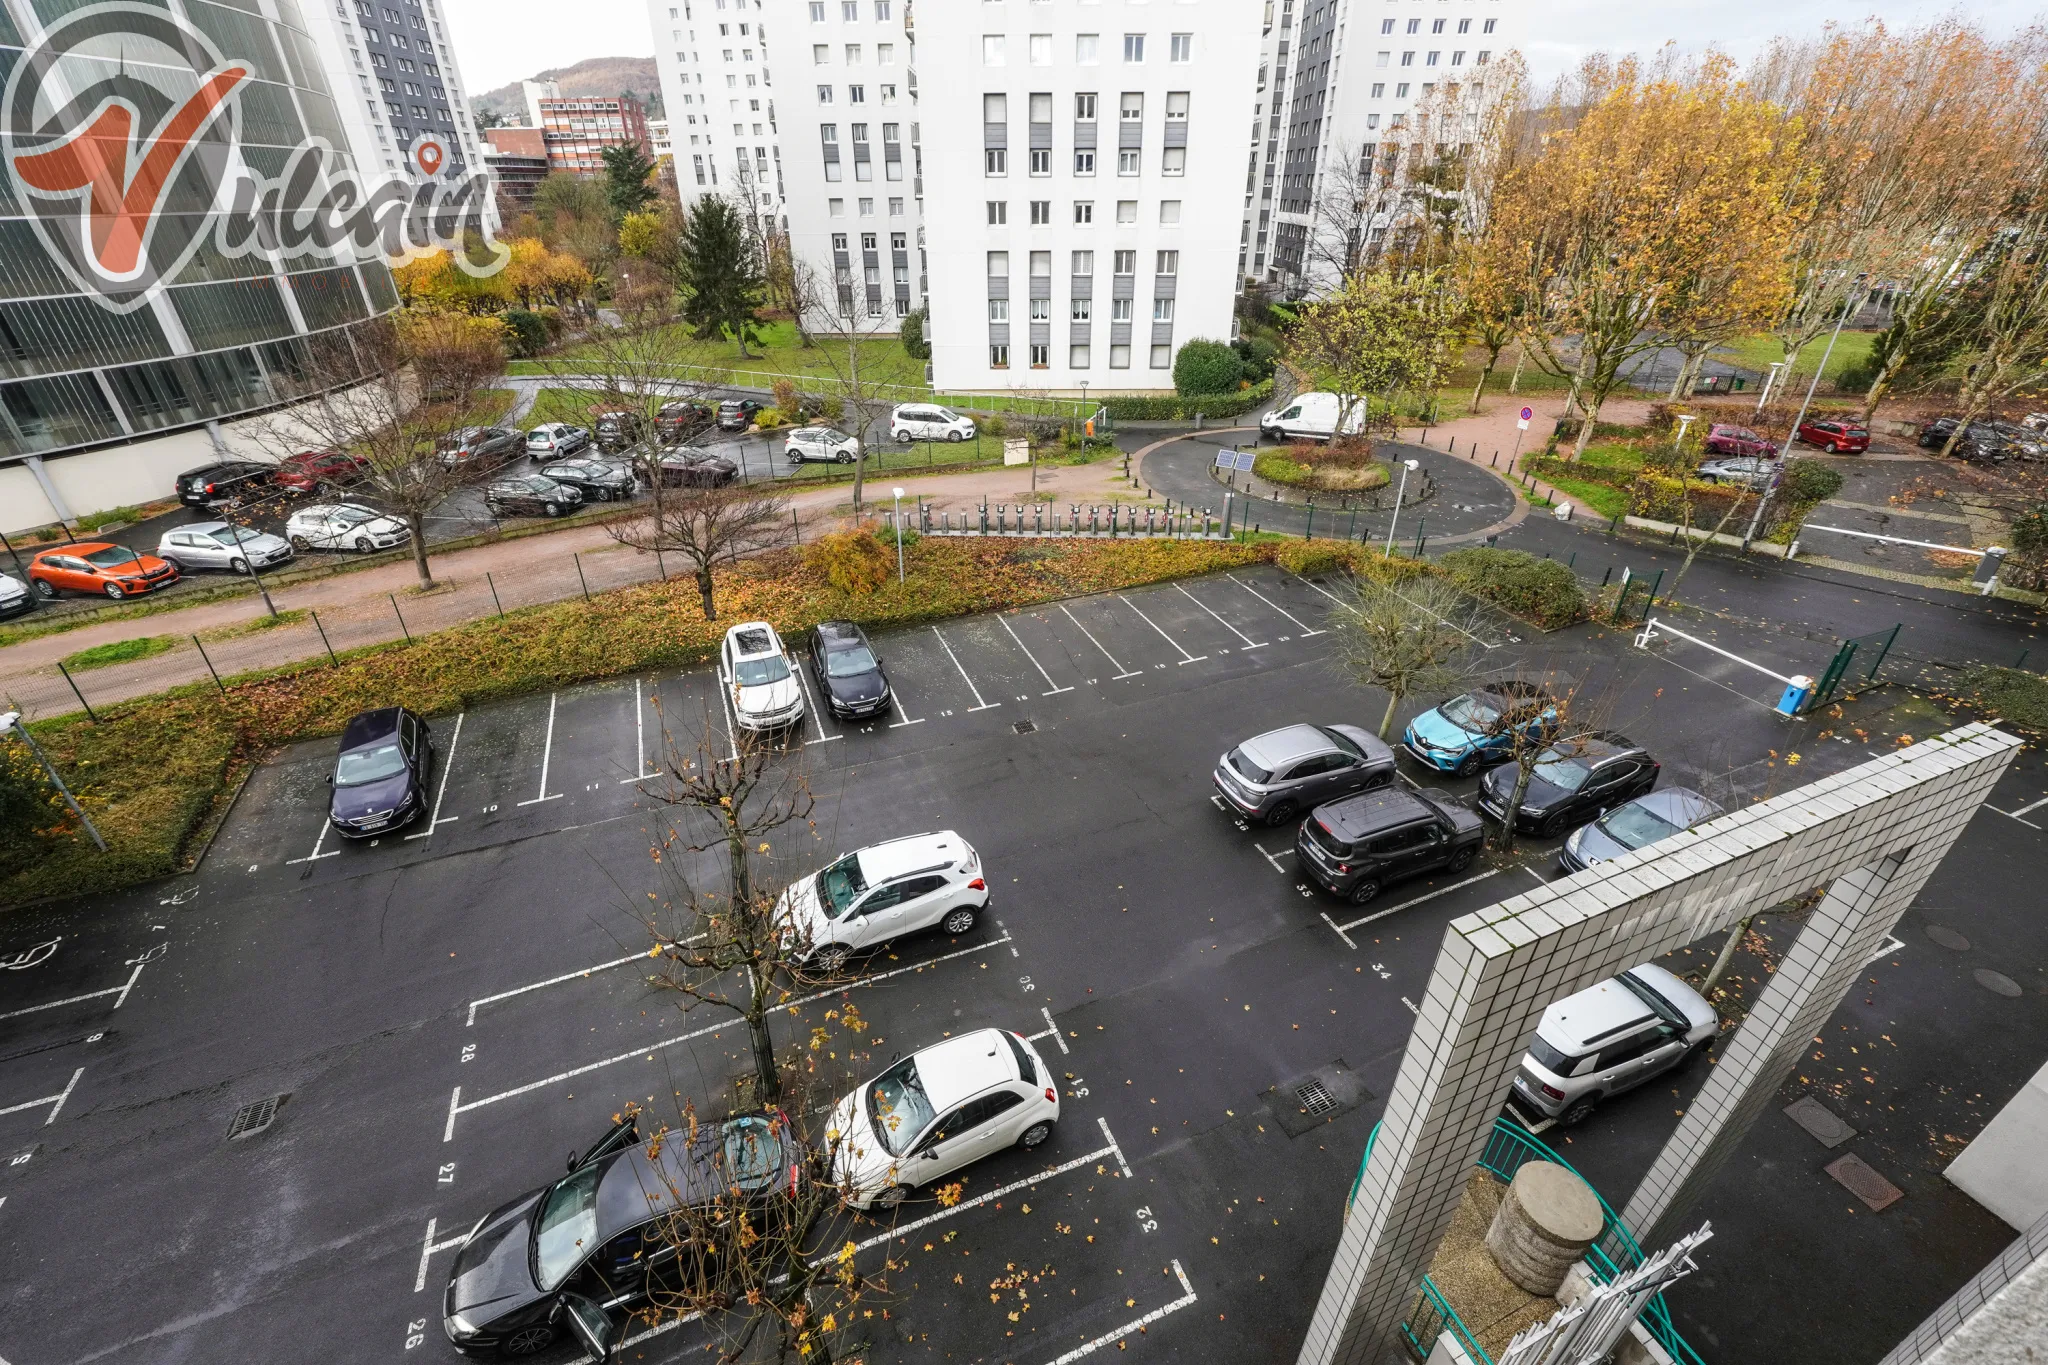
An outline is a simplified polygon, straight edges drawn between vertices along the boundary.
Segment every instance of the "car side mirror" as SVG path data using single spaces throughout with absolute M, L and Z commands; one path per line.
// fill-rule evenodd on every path
M 566 1164 L 566 1170 L 572 1172 L 577 1169 L 579 1154 L 573 1150 L 568 1153 Z
M 335 782 L 334 776 L 330 773 L 325 776 L 326 785 L 333 786 Z

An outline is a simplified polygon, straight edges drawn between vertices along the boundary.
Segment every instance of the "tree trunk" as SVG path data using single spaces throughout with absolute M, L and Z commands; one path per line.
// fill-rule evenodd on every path
M 436 586 L 431 576 L 427 547 L 424 534 L 424 516 L 417 511 L 407 511 L 405 518 L 410 533 L 411 545 L 419 584 L 422 589 L 431 589 Z
M 1517 394 L 1527 355 L 1527 344 L 1517 343 L 1517 359 L 1508 390 L 1509 394 Z
M 1580 428 L 1574 447 L 1572 458 L 1574 463 L 1581 459 L 1591 439 L 1597 420 L 1602 402 L 1597 400 L 1592 406 L 1587 407 L 1582 404 L 1583 409 Z
M 1497 366 L 1499 351 L 1491 349 L 1471 398 L 1469 412 L 1474 415 L 1479 412 L 1481 399 L 1491 375 Z
M 1384 739 L 1388 736 L 1400 697 L 1400 693 L 1390 689 L 1389 700 L 1377 733 L 1380 738 Z
M 855 468 L 853 486 L 853 509 L 856 522 L 862 515 L 864 492 L 866 411 L 861 401 L 858 338 L 850 333 L 848 341 L 848 382 L 855 426 Z
M 780 1099 L 780 1080 L 767 1020 L 766 1001 L 757 999 L 747 1015 L 747 1021 L 754 1064 L 756 1070 L 757 1102 L 765 1107 L 775 1105 Z
M 699 564 L 695 576 L 706 621 L 716 621 L 716 616 L 712 573 L 708 564 Z
M 1662 591 L 1667 603 L 1673 598 L 1697 555 L 1701 544 L 1706 543 L 1704 539 L 1692 537 L 1688 534 L 1688 546 L 1686 555 L 1669 588 Z M 1716 525 L 1712 534 L 1717 536 L 1722 533 L 1744 501 L 1739 492 Z M 1682 499 L 1684 494 L 1682 481 Z
M 1738 946 L 1752 925 L 1755 914 L 1743 918 L 1732 928 L 1707 976 L 1700 987 L 1700 995 L 1705 996 L 1711 992 L 1725 973 Z
M 1517 774 L 1512 798 L 1507 804 L 1496 846 L 1497 851 L 1504 853 L 1512 852 L 1515 844 L 1516 832 L 1515 823 L 1530 782 L 1533 762 L 1524 762 L 1518 757 L 1516 761 Z

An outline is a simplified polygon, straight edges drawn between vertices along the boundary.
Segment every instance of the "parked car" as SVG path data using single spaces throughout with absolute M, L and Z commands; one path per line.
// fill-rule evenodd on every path
M 528 431 L 526 437 L 526 449 L 529 456 L 538 459 L 564 458 L 573 455 L 589 446 L 592 434 L 584 428 L 561 422 L 551 422 L 537 425 Z
M 1583 1120 L 1600 1101 L 1702 1056 L 1720 1029 L 1718 1017 L 1707 1001 L 1670 971 L 1645 963 L 1547 1007 L 1511 1087 L 1514 1102 L 1566 1127 Z
M 832 716 L 856 721 L 886 713 L 894 702 L 892 692 L 881 661 L 859 625 L 848 621 L 825 621 L 813 628 L 808 641 L 808 653 L 817 688 Z
M 977 851 L 951 830 L 901 838 L 843 855 L 817 874 L 795 882 L 782 895 L 774 915 L 814 966 L 826 972 L 837 971 L 850 955 L 934 927 L 955 938 L 971 931 L 990 898 Z
M 1732 424 L 1711 424 L 1703 442 L 1703 448 L 1707 454 L 1720 456 L 1773 457 L 1778 454 L 1778 445 L 1746 427 Z
M 1485 774 L 1476 803 L 1479 810 L 1504 823 L 1512 816 L 1515 828 L 1546 838 L 1558 835 L 1654 788 L 1662 767 L 1646 750 L 1616 731 L 1598 731 L 1557 741 L 1537 756 L 1519 806 L 1510 811 L 1520 767 L 1500 766 Z
M 2048 457 L 2048 436 L 2036 429 L 2025 425 L 2000 421 L 1987 424 L 2006 439 L 2008 446 L 2008 454 L 2027 459 L 2037 459 Z
M 1387 786 L 1394 781 L 1396 765 L 1392 749 L 1369 731 L 1346 725 L 1296 724 L 1261 734 L 1239 744 L 1220 757 L 1212 773 L 1212 783 L 1229 808 L 1249 819 L 1275 826 L 1286 824 L 1311 807 L 1351 792 Z
M 291 544 L 283 538 L 226 522 L 215 521 L 197 523 L 172 529 L 161 536 L 156 555 L 178 569 L 181 574 L 198 569 L 224 569 L 243 575 L 287 562 L 294 556 Z
M 859 455 L 859 446 L 854 437 L 833 427 L 805 427 L 791 431 L 785 441 L 784 453 L 791 463 L 820 462 L 853 463 Z
M 34 610 L 38 604 L 37 596 L 24 583 L 10 575 L 0 573 L 0 618 L 26 613 Z
M 103 542 L 85 542 L 42 551 L 29 562 L 28 579 L 45 600 L 54 599 L 64 590 L 119 599 L 159 590 L 179 581 L 178 568 L 155 556 L 140 553 L 126 546 Z
M 718 410 L 713 404 L 693 399 L 684 399 L 664 403 L 658 410 L 655 426 L 657 436 L 664 444 L 678 444 L 717 420 Z
M 444 468 L 451 469 L 466 467 L 495 470 L 523 454 L 526 449 L 526 435 L 513 428 L 493 427 L 466 427 L 442 441 L 439 451 L 440 462 Z
M 1949 452 L 1955 457 L 1970 462 L 1992 464 L 2000 463 L 2020 452 L 2016 447 L 2013 429 L 1991 421 L 1977 421 L 1969 424 Z M 1917 439 L 1921 448 L 1938 450 L 1947 445 L 1960 420 L 1954 417 L 1942 417 L 1923 425 Z
M 902 1059 L 838 1103 L 830 1127 L 841 1136 L 832 1156 L 833 1175 L 855 1208 L 894 1207 L 921 1186 L 939 1180 L 973 1161 L 1011 1147 L 1032 1151 L 1049 1139 L 1060 1116 L 1060 1095 L 1051 1073 L 1030 1043 L 1015 1033 L 989 1028 L 942 1041 Z
M 426 722 L 404 707 L 386 707 L 358 713 L 344 728 L 335 767 L 330 777 L 329 823 L 344 839 L 374 838 L 401 828 L 425 811 L 434 756 Z
M 443 1296 L 444 1333 L 460 1353 L 471 1356 L 531 1356 L 567 1336 L 592 1359 L 609 1360 L 623 1330 L 608 1308 L 638 1304 L 664 1287 L 681 1288 L 706 1270 L 703 1265 L 685 1266 L 663 1225 L 685 1209 L 742 1203 L 765 1206 L 770 1192 L 811 1179 L 813 1160 L 780 1111 L 766 1111 L 666 1132 L 643 1143 L 635 1116 L 627 1115 L 586 1151 L 571 1155 L 565 1177 L 500 1206 L 479 1220 L 458 1247 Z
M 270 486 L 278 472 L 277 465 L 248 461 L 220 461 L 180 473 L 175 482 L 177 497 L 185 505 L 203 507 L 225 502 L 234 503 L 259 495 Z
M 633 469 L 621 464 L 595 459 L 570 459 L 547 464 L 540 471 L 541 476 L 576 489 L 586 501 L 606 501 L 631 499 L 638 484 Z
M 1436 788 L 1412 791 L 1386 786 L 1319 806 L 1299 825 L 1296 841 L 1297 862 L 1310 878 L 1332 894 L 1359 906 L 1373 901 L 1390 882 L 1438 870 L 1462 872 L 1474 859 L 1484 838 L 1484 824 L 1449 793 Z
M 978 429 L 974 420 L 942 406 L 926 404 L 897 405 L 892 411 L 889 426 L 892 438 L 901 444 L 916 440 L 958 442 L 974 438 Z
M 1559 853 L 1560 869 L 1569 873 L 1612 859 L 1711 820 L 1723 812 L 1719 805 L 1697 792 L 1680 786 L 1650 791 L 1611 810 L 1598 819 L 1575 830 Z
M 1323 392 L 1311 392 L 1298 395 L 1286 406 L 1265 412 L 1259 418 L 1261 436 L 1268 441 L 1301 439 L 1330 440 L 1337 432 L 1342 405 L 1339 395 Z M 1364 430 L 1365 404 L 1359 403 L 1344 422 L 1344 435 L 1357 435 Z
M 345 452 L 309 451 L 286 458 L 276 467 L 275 480 L 276 486 L 295 494 L 309 494 L 325 489 L 340 489 L 359 483 L 371 470 L 370 462 L 363 457 Z
M 803 690 L 791 667 L 787 652 L 772 625 L 759 621 L 734 625 L 725 634 L 721 657 L 721 680 L 728 690 L 737 727 L 755 732 L 774 730 L 801 723 L 805 711 Z
M 744 431 L 752 424 L 755 415 L 763 406 L 758 400 L 751 398 L 734 398 L 721 401 L 717 409 L 717 427 L 723 431 Z
M 542 475 L 526 475 L 496 480 L 487 485 L 484 496 L 487 508 L 493 516 L 520 515 L 542 515 L 558 517 L 579 507 L 584 499 L 576 487 Z
M 1839 454 L 1865 453 L 1870 447 L 1870 433 L 1861 424 L 1843 420 L 1830 419 L 1809 421 L 1798 427 L 1797 438 L 1801 442 Z
M 640 413 L 626 409 L 614 409 L 598 413 L 595 424 L 595 438 L 600 448 L 607 453 L 614 453 L 637 443 L 644 437 L 646 424 Z
M 1509 757 L 1519 733 L 1535 736 L 1546 735 L 1557 719 L 1553 701 L 1539 685 L 1510 678 L 1464 693 L 1414 718 L 1404 730 L 1402 748 L 1424 766 L 1466 777 L 1485 765 Z
M 1725 457 L 1705 461 L 1695 470 L 1695 477 L 1707 483 L 1728 483 L 1755 489 L 1767 488 L 1783 467 L 1776 459 L 1757 457 Z
M 702 447 L 678 446 L 663 451 L 659 464 L 664 487 L 722 487 L 737 482 L 740 467 L 731 459 Z
M 350 550 L 365 554 L 402 545 L 412 537 L 406 523 L 372 507 L 354 503 L 308 505 L 293 512 L 286 524 L 285 536 L 295 550 Z

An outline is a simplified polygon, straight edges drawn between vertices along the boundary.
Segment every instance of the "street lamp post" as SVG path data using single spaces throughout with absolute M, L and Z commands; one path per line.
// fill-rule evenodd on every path
M 1397 497 L 1396 504 L 1390 524 L 1383 558 L 1390 557 L 1398 523 L 1398 518 L 1405 492 L 1405 485 L 1409 472 L 1419 469 L 1419 461 L 1415 459 L 1407 459 L 1402 462 L 1402 470 L 1400 482 L 1397 488 Z
M 1760 414 L 1769 396 L 1781 370 L 1785 368 L 1786 362 L 1771 362 L 1765 382 L 1760 391 L 1756 411 Z
M 73 814 L 78 817 L 100 852 L 104 853 L 109 850 L 102 836 L 71 794 L 47 756 L 28 730 L 19 713 L 11 711 L 0 715 L 0 738 L 17 732 L 28 745 L 49 779 L 56 788 Z
M 1841 307 L 1836 326 L 1831 336 L 1800 408 L 1792 421 L 1782 454 L 1788 463 L 1791 448 L 1798 438 L 1798 434 L 1844 324 L 1852 310 L 1845 300 Z M 1781 463 L 1777 474 L 1766 485 L 1743 538 L 1742 549 L 1748 551 L 1759 530 L 1764 512 L 1781 477 L 1786 464 Z
M 905 580 L 903 543 L 901 519 L 901 499 L 905 494 L 905 490 L 898 486 L 893 488 L 893 495 L 895 502 L 895 513 L 894 517 L 899 574 L 899 584 Z

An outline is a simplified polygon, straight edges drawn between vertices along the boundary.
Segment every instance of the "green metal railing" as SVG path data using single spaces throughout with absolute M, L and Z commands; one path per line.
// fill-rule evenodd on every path
M 1451 1331 L 1473 1360 L 1481 1365 L 1492 1365 L 1492 1360 L 1435 1284 L 1425 1274 L 1419 1296 L 1406 1321 L 1401 1323 L 1401 1333 L 1418 1359 L 1426 1359 L 1442 1331 Z M 1547 1161 L 1578 1174 L 1573 1166 L 1522 1126 L 1505 1117 L 1497 1118 L 1477 1164 L 1508 1183 L 1522 1165 L 1531 1160 Z M 1642 1263 L 1646 1257 L 1633 1235 L 1597 1189 L 1580 1177 L 1599 1202 L 1603 1215 L 1603 1230 L 1585 1256 L 1589 1267 L 1598 1281 L 1604 1284 Z M 1648 1301 L 1640 1319 L 1654 1339 L 1681 1365 L 1705 1365 L 1674 1326 L 1661 1293 Z M 1364 1175 L 1379 1129 L 1374 1125 L 1345 1204 L 1346 1216 Z

